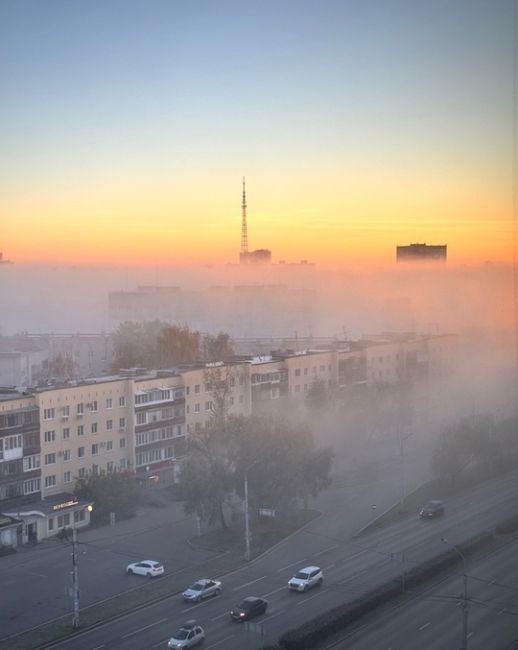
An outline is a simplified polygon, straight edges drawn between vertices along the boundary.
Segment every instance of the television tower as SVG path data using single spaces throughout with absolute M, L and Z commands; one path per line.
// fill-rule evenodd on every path
M 242 217 L 241 240 L 241 254 L 244 258 L 248 253 L 248 245 L 247 230 L 246 209 L 247 207 L 246 202 L 246 198 L 245 177 L 243 177 L 242 203 Z

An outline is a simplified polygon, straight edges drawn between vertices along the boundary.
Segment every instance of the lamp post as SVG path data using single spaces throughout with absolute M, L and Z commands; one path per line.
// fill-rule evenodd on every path
M 77 541 L 77 534 L 75 518 L 75 511 L 72 516 L 73 525 L 72 532 L 72 581 L 73 603 L 73 618 L 72 625 L 74 629 L 78 629 L 80 624 L 79 619 L 79 610 L 80 606 L 79 601 L 79 577 L 78 564 Z M 90 514 L 93 508 L 90 503 L 86 508 Z
M 454 545 L 450 543 L 444 536 L 441 541 L 446 544 L 459 555 L 463 564 L 463 598 L 462 611 L 463 615 L 462 636 L 461 646 L 460 650 L 468 650 L 468 578 L 466 570 L 466 560 L 464 554 Z
M 249 520 L 249 513 L 248 490 L 248 471 L 257 464 L 257 460 L 252 463 L 245 469 L 244 476 L 244 487 L 245 509 L 245 548 L 246 546 L 245 555 L 245 559 L 248 563 L 250 560 L 250 556 L 251 534 Z
M 401 506 L 402 508 L 406 497 L 406 476 L 405 457 L 404 442 L 412 436 L 414 432 L 410 432 L 405 436 L 399 436 L 400 453 L 401 461 L 401 476 L 402 480 L 401 489 Z

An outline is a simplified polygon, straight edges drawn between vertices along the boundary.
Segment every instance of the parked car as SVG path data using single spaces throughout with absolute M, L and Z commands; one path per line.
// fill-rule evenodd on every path
M 419 516 L 422 518 L 433 518 L 439 516 L 444 515 L 444 506 L 442 502 L 438 500 L 431 500 L 425 504 L 419 512 Z
M 323 572 L 318 566 L 309 566 L 300 570 L 289 580 L 288 585 L 289 589 L 301 592 L 304 592 L 313 587 L 318 586 L 323 583 Z
M 188 589 L 184 591 L 182 595 L 184 599 L 189 602 L 200 602 L 206 598 L 219 595 L 222 590 L 222 584 L 220 581 L 209 579 L 199 579 L 192 585 Z
M 264 599 L 256 597 L 247 597 L 238 605 L 233 608 L 230 613 L 233 620 L 238 621 L 244 621 L 265 613 L 268 605 L 268 602 Z
M 193 647 L 203 642 L 205 638 L 205 636 L 203 628 L 197 624 L 195 620 L 189 620 L 168 640 L 168 648 L 176 650 Z
M 134 574 L 141 575 L 149 577 L 154 577 L 159 576 L 164 574 L 164 569 L 163 565 L 158 562 L 150 560 L 146 560 L 140 562 L 129 564 L 126 569 L 126 572 L 131 575 Z

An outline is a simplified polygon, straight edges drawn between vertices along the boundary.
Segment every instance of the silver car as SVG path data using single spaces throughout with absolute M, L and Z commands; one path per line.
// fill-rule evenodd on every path
M 219 581 L 211 579 L 199 579 L 192 585 L 188 589 L 184 591 L 182 595 L 185 601 L 192 602 L 200 602 L 206 598 L 219 595 L 222 590 L 222 583 Z
M 203 642 L 205 638 L 204 631 L 196 622 L 195 620 L 189 620 L 170 638 L 167 645 L 172 650 L 181 650 L 185 648 L 189 648 L 194 647 Z
M 297 591 L 304 592 L 313 587 L 322 584 L 323 580 L 323 574 L 321 569 L 316 566 L 310 566 L 302 569 L 296 573 L 294 577 L 289 580 L 288 585 L 289 589 Z

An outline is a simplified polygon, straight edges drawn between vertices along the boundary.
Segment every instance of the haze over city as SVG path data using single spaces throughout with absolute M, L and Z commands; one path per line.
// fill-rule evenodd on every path
M 194 647 L 263 650 L 359 650 L 516 649 L 518 509 L 518 218 L 517 211 L 518 0 L 198 0 L 0 0 L 0 577 L 0 647 L 4 650 L 141 650 Z

